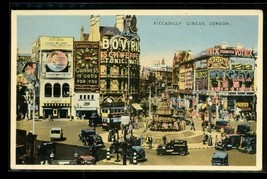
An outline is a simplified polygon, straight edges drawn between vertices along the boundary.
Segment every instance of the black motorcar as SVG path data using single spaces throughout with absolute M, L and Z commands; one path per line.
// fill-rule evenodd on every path
M 78 157 L 77 155 L 76 162 L 78 165 L 96 165 L 96 161 L 95 157 L 94 157 L 90 155 L 79 155 Z
M 237 149 L 240 151 L 246 153 L 252 154 L 256 153 L 256 137 L 243 137 L 241 141 L 241 144 L 239 148 Z
M 217 151 L 213 153 L 211 162 L 212 166 L 229 166 L 228 159 L 228 153 L 221 151 Z
M 185 155 L 189 154 L 188 149 L 187 140 L 171 140 L 170 142 L 164 145 L 165 144 L 162 144 L 158 145 L 156 150 L 158 155 L 169 155 L 167 154 L 174 155 Z
M 50 156 L 50 154 L 54 154 L 55 157 L 56 151 L 56 147 L 55 143 L 51 142 L 41 142 L 37 147 L 37 154 L 39 157 L 43 157 L 46 158 Z
M 79 135 L 80 141 L 81 139 L 85 146 L 86 145 L 95 145 L 97 147 L 105 147 L 104 144 L 104 143 L 101 136 L 97 134 L 96 134 L 95 130 L 89 129 L 82 129 Z
M 114 153 L 118 152 L 121 155 L 123 155 L 123 152 L 125 152 L 126 158 L 131 160 L 134 155 L 134 153 L 136 153 L 136 157 L 137 161 L 142 162 L 140 161 L 145 161 L 147 160 L 145 151 L 143 147 L 141 146 L 136 146 L 122 142 L 116 143 L 112 143 L 109 149 L 110 149 L 110 153 Z M 117 150 L 119 151 L 116 151 Z
M 217 131 L 221 131 L 221 129 L 223 129 L 225 133 L 234 133 L 234 129 L 230 127 L 230 122 L 225 120 L 217 120 L 214 126 L 214 129 Z
M 240 146 L 241 136 L 238 134 L 227 134 L 229 135 L 224 135 L 226 136 L 222 138 L 222 140 L 215 143 L 215 149 L 218 150 L 223 150 L 236 149 Z
M 97 126 L 102 124 L 102 118 L 96 113 L 92 113 L 89 117 L 88 126 L 93 127 Z
M 236 133 L 241 135 L 244 136 L 248 136 L 253 135 L 253 132 L 250 125 L 248 124 L 238 124 L 237 126 Z

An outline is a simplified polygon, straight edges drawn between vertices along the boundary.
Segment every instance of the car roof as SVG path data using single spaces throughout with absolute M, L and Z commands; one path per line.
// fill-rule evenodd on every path
M 82 131 L 89 132 L 95 132 L 95 130 L 91 129 L 82 129 Z
M 93 156 L 89 155 L 80 155 L 79 157 L 85 160 L 90 160 L 95 159 Z
M 144 149 L 142 146 L 133 146 L 131 147 L 137 151 Z
M 58 127 L 55 127 L 51 128 L 51 130 L 61 130 L 63 128 Z
M 221 151 L 217 151 L 213 153 L 213 158 L 225 158 L 229 155 L 227 154 L 229 153 Z

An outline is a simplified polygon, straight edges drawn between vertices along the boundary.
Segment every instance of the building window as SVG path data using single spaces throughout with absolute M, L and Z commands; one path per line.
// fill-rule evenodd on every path
M 94 99 L 94 95 L 91 95 L 91 99 L 93 100 Z
M 90 99 L 90 95 L 87 95 L 87 99 Z
M 86 99 L 86 95 L 84 95 L 84 99 Z
M 50 83 L 46 83 L 48 84 L 45 84 L 45 97 L 51 97 L 52 95 L 52 85 Z
M 70 93 L 69 95 L 70 92 L 69 91 L 69 84 L 65 83 L 63 84 L 62 93 L 63 97 L 69 97 Z
M 60 97 L 60 95 L 61 87 L 59 83 L 55 83 L 57 84 L 54 84 L 54 90 L 53 88 L 54 95 L 52 96 L 56 97 Z
M 82 95 L 80 95 L 80 100 L 82 100 Z

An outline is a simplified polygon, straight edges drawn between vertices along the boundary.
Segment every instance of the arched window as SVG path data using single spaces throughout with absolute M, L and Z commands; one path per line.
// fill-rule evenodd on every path
M 59 83 L 55 83 L 57 84 L 54 84 L 54 88 L 53 91 L 54 89 L 53 93 L 54 92 L 53 96 L 56 97 L 60 97 L 60 95 L 61 87 Z
M 52 97 L 52 85 L 50 83 L 46 83 L 48 84 L 45 84 L 45 97 Z
M 69 97 L 70 94 L 69 89 L 69 84 L 65 83 L 63 85 L 62 92 L 62 96 L 65 97 Z

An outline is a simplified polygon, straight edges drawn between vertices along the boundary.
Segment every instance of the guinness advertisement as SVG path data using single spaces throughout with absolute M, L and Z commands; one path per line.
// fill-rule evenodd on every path
M 83 41 L 85 42 L 75 42 L 74 45 L 75 46 L 74 53 L 74 57 L 75 65 L 74 63 L 75 89 L 78 90 L 84 90 L 95 91 L 99 90 L 99 74 L 100 69 L 99 60 L 99 43 L 93 42 L 95 43 Z

